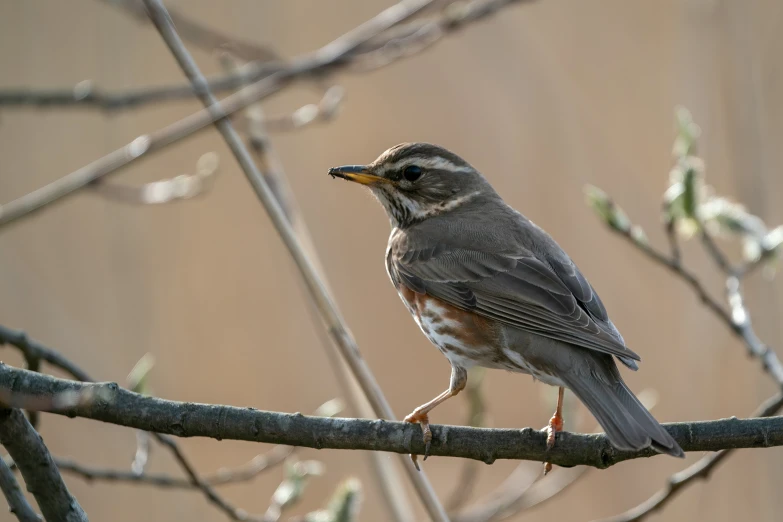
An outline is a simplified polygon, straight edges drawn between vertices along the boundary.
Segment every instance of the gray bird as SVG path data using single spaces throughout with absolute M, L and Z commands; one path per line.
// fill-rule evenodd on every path
M 405 305 L 427 338 L 449 359 L 452 369 L 449 389 L 416 409 L 404 420 L 421 424 L 428 448 L 431 440 L 428 412 L 466 387 L 468 368 L 478 366 L 528 374 L 540 381 L 560 388 L 557 408 L 547 427 L 547 446 L 554 446 L 556 432 L 562 429 L 562 404 L 564 388 L 570 389 L 590 410 L 617 449 L 638 450 L 649 446 L 662 453 L 683 458 L 683 450 L 637 399 L 622 380 L 614 358 L 635 371 L 640 357 L 626 346 L 595 290 L 560 246 L 545 231 L 505 203 L 484 177 L 464 159 L 441 147 L 425 143 L 404 143 L 387 150 L 369 165 L 355 165 L 332 168 L 328 174 L 368 186 L 384 208 L 393 226 L 386 251 L 386 271 Z

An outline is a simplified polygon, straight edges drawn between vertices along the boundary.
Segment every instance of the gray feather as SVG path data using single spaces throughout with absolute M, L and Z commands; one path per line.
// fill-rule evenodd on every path
M 403 230 L 396 230 L 391 239 L 387 265 L 392 280 L 401 282 L 416 292 L 439 298 L 461 309 L 470 310 L 490 319 L 546 337 L 615 356 L 628 367 L 637 370 L 638 355 L 626 347 L 623 339 L 610 320 L 598 295 L 572 261 L 549 235 L 502 202 L 504 212 L 497 216 L 495 226 L 502 228 L 505 239 L 493 233 L 480 212 L 481 206 L 475 203 L 449 213 L 446 219 L 433 217 Z

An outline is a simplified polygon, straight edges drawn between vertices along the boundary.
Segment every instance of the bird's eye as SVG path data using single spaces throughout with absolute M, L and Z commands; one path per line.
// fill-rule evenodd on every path
M 414 165 L 408 165 L 403 171 L 403 175 L 404 179 L 410 182 L 415 182 L 423 175 L 423 171 L 421 167 Z

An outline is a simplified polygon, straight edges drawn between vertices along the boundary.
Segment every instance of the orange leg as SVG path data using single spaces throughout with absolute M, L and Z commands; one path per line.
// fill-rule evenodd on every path
M 404 418 L 404 422 L 415 423 L 419 423 L 422 429 L 425 446 L 424 460 L 428 458 L 432 437 L 432 433 L 429 424 L 428 414 L 436 407 L 450 398 L 456 395 L 465 388 L 467 381 L 467 373 L 465 369 L 461 368 L 452 367 L 450 385 L 449 389 L 438 395 L 437 397 L 418 407 L 410 414 Z M 417 470 L 420 470 L 416 455 L 412 454 L 410 456 L 413 463 Z
M 551 450 L 555 446 L 556 433 L 563 430 L 563 422 L 562 411 L 565 387 L 559 387 L 558 394 L 558 399 L 555 413 L 551 418 L 546 429 L 547 435 L 547 450 Z M 545 475 L 552 470 L 552 464 L 548 462 L 545 462 L 544 467 L 544 473 Z

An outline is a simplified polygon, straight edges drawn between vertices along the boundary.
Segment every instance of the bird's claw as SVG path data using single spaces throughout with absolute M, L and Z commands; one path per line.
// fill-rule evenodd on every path
M 415 411 L 404 418 L 404 421 L 410 423 L 419 423 L 422 429 L 423 437 L 425 448 L 423 460 L 426 461 L 429 455 L 431 447 L 432 435 L 429 423 L 428 414 Z M 420 472 L 420 467 L 418 463 L 417 455 L 413 454 L 409 454 L 415 468 Z
M 556 440 L 556 434 L 563 430 L 563 417 L 557 414 L 552 416 L 548 424 L 544 429 L 547 435 L 546 446 L 547 451 L 549 451 L 554 447 Z M 544 475 L 547 475 L 552 469 L 552 464 L 548 461 L 544 463 Z

